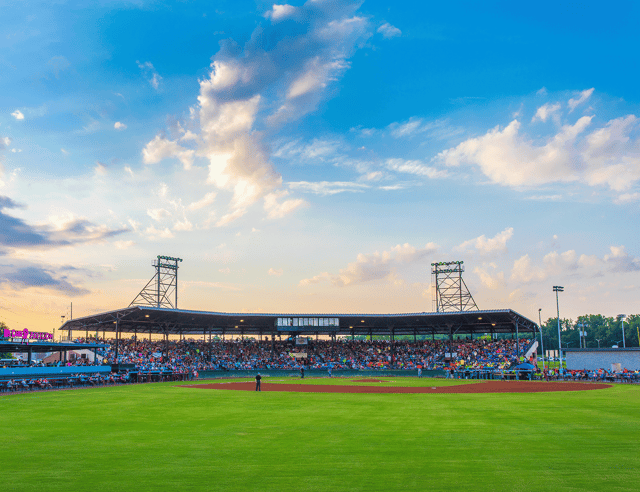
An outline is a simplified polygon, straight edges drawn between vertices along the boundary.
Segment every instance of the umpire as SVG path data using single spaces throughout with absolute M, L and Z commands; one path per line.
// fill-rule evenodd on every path
M 256 387 L 255 391 L 261 391 L 261 376 L 259 372 L 255 377 L 256 383 Z

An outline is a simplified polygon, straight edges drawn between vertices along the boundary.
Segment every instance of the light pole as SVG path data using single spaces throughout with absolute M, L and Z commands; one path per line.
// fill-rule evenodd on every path
M 541 345 L 542 358 L 543 372 L 545 369 L 545 357 L 543 341 L 543 335 L 541 327 L 541 308 L 539 308 L 539 326 Z
M 64 326 L 64 320 L 66 316 L 65 315 L 61 315 L 61 328 L 63 324 Z
M 580 348 L 586 348 L 586 333 L 583 329 L 589 325 L 583 321 L 582 322 L 577 324 L 579 328 L 579 332 Z
M 556 294 L 557 308 L 558 333 L 559 353 L 560 368 L 563 369 L 562 359 L 562 354 L 561 333 L 560 323 L 559 310 L 559 302 L 558 293 L 564 291 L 564 287 L 560 286 L 553 286 L 553 290 Z
M 619 314 L 618 316 L 620 319 L 621 323 L 621 327 L 623 339 L 623 348 L 626 348 L 626 344 L 624 326 L 624 320 L 626 316 L 625 314 Z

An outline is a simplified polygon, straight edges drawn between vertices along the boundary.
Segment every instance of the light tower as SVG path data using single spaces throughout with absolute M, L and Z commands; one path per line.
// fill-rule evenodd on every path
M 559 300 L 558 293 L 564 291 L 564 286 L 553 286 L 553 290 L 556 294 L 557 306 L 558 338 L 559 354 L 560 368 L 563 369 L 562 361 L 561 330 L 560 326 L 559 307 Z
M 154 276 L 133 300 L 129 306 L 147 306 L 177 309 L 178 299 L 178 263 L 183 261 L 182 259 L 173 257 L 158 255 L 156 260 L 154 260 L 152 265 L 156 271 Z
M 621 327 L 623 339 L 623 348 L 626 348 L 626 340 L 624 326 L 624 321 L 626 317 L 626 314 L 619 314 L 618 317 L 619 318 L 621 323 Z
M 441 262 L 431 263 L 433 280 L 432 281 L 435 291 L 434 305 L 436 312 L 455 311 L 462 311 L 479 310 L 462 277 L 464 270 L 464 261 L 450 261 L 448 262 Z

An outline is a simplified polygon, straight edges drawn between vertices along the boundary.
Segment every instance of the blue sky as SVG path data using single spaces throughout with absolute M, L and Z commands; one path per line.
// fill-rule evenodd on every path
M 180 307 L 205 310 L 283 312 L 410 312 L 431 310 L 430 262 L 464 259 L 467 283 L 481 309 L 510 307 L 530 317 L 554 315 L 553 285 L 564 285 L 564 315 L 638 313 L 640 255 L 636 236 L 640 198 L 640 95 L 637 57 L 639 8 L 636 2 L 538 2 L 526 5 L 510 2 L 350 2 L 321 0 L 286 4 L 266 2 L 0 2 L 0 241 L 0 318 L 11 326 L 50 329 L 73 301 L 75 316 L 126 306 L 153 273 L 149 263 L 158 254 L 182 257 Z

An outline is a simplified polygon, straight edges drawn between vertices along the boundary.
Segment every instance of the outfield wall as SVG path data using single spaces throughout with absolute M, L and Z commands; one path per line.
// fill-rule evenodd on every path
M 254 370 L 204 371 L 199 371 L 199 377 L 204 379 L 215 378 L 255 377 L 258 372 L 265 377 L 300 377 L 300 370 L 266 369 L 256 369 Z M 417 370 L 332 370 L 332 377 L 388 377 L 392 376 L 399 377 L 417 377 Z M 328 377 L 328 370 L 310 369 L 305 371 L 305 377 Z M 446 373 L 442 370 L 423 370 L 423 377 L 444 377 Z
M 592 370 L 597 370 L 601 368 L 611 371 L 613 370 L 612 365 L 616 364 L 620 364 L 620 369 L 626 369 L 635 371 L 640 369 L 640 348 L 606 348 L 594 349 L 588 348 L 586 349 L 566 349 L 566 366 L 568 370 L 581 370 L 585 369 Z

